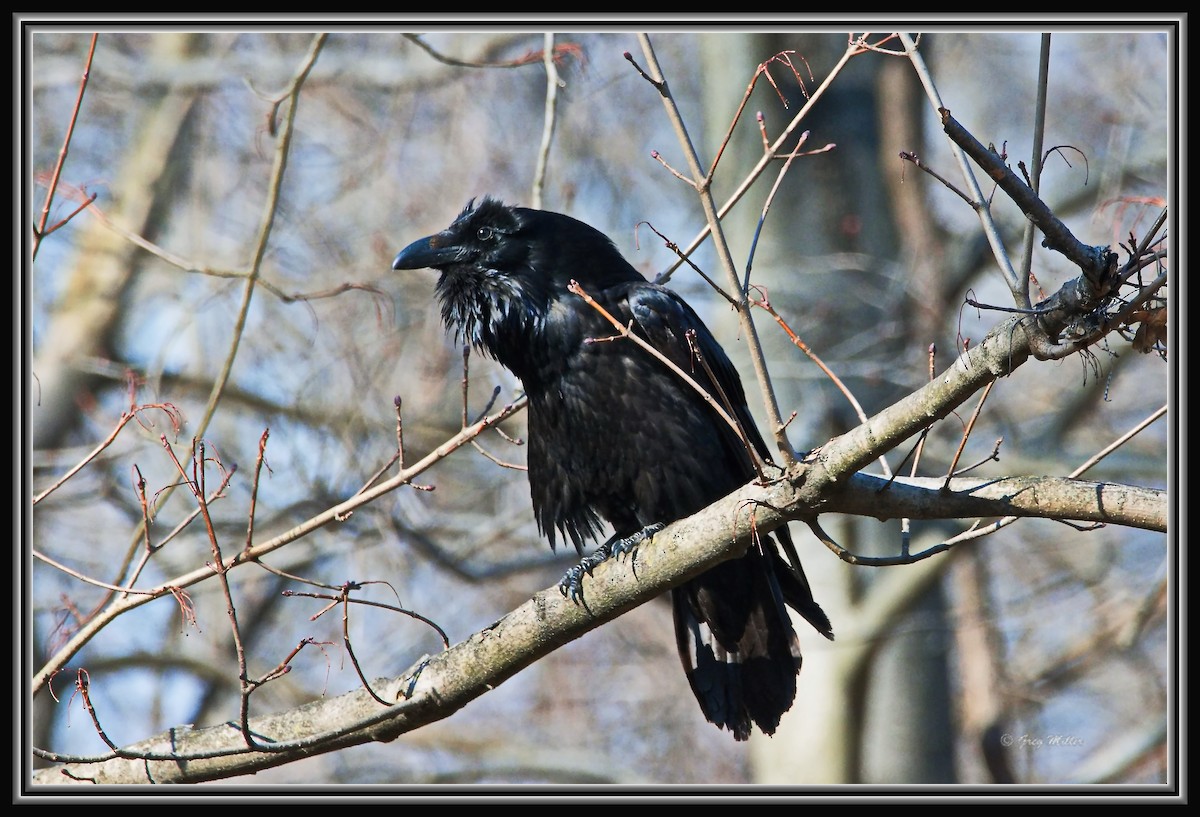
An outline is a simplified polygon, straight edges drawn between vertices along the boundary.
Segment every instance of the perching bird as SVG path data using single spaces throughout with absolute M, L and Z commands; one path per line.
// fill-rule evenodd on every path
M 740 435 L 682 378 L 630 339 L 594 342 L 614 335 L 614 326 L 567 286 L 573 280 L 608 312 L 689 374 L 736 417 L 758 454 L 770 458 L 750 415 L 739 376 L 724 351 L 694 311 L 672 290 L 649 282 L 628 263 L 604 233 L 562 214 L 510 206 L 488 197 L 468 205 L 448 229 L 410 244 L 395 257 L 393 270 L 431 268 L 441 272 L 436 287 L 443 320 L 456 337 L 497 360 L 519 378 L 528 397 L 528 476 L 536 521 L 553 548 L 558 537 L 570 540 L 579 551 L 610 522 L 615 535 L 565 575 L 559 589 L 577 599 L 586 573 L 609 556 L 630 551 L 668 523 L 693 514 L 753 479 L 757 473 Z M 790 605 L 828 639 L 833 637 L 829 620 L 814 599 L 785 526 L 774 532 L 790 559 L 785 561 L 770 538 L 672 590 L 676 641 L 688 679 L 707 719 L 744 741 L 753 723 L 771 735 L 794 700 L 802 653 L 784 604 Z

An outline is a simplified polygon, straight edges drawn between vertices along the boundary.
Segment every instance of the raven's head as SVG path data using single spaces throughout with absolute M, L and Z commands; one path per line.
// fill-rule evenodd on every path
M 510 206 L 487 196 L 477 203 L 473 199 L 446 230 L 413 242 L 398 254 L 393 263 L 394 270 L 432 268 L 441 272 L 437 287 L 443 321 L 457 336 L 513 368 L 525 353 L 557 299 L 577 297 L 566 293 L 569 282 L 575 278 L 586 288 L 607 286 L 616 281 L 642 279 L 604 234 L 566 215 Z
M 393 263 L 394 270 L 430 268 L 440 271 L 437 289 L 443 321 L 460 338 L 496 357 L 506 338 L 527 333 L 548 308 L 550 297 L 545 276 L 537 274 L 529 263 L 529 240 L 521 234 L 521 224 L 514 210 L 491 198 L 485 198 L 477 204 L 472 200 L 446 230 L 413 242 L 398 254 Z

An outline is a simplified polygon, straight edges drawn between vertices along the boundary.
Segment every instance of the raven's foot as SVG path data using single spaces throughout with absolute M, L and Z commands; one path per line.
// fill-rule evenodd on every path
M 612 542 L 610 547 L 612 556 L 622 556 L 629 553 L 636 559 L 636 549 L 643 543 L 665 528 L 665 523 L 656 523 L 647 526 L 628 537 Z
M 582 585 L 584 574 L 591 576 L 595 567 L 608 559 L 611 554 L 610 541 L 599 547 L 591 554 L 582 558 L 579 564 L 574 566 L 567 571 L 559 583 L 559 589 L 564 597 L 568 597 L 577 604 L 583 601 L 583 590 Z
M 614 537 L 588 556 L 583 558 L 580 563 L 568 570 L 559 583 L 559 591 L 576 603 L 581 603 L 583 599 L 582 583 L 585 574 L 591 576 L 595 567 L 613 556 L 623 556 L 631 553 L 635 559 L 638 545 L 651 538 L 666 526 L 662 523 L 654 523 L 625 538 Z

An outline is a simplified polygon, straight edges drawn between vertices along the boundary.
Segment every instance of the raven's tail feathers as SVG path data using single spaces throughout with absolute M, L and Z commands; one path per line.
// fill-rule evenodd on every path
M 794 702 L 798 674 L 802 660 L 799 641 L 784 604 L 792 607 L 826 637 L 833 638 L 829 619 L 814 599 L 798 560 L 793 567 L 780 556 L 769 539 L 763 539 L 764 551 L 752 546 L 744 556 L 719 565 L 672 591 L 677 647 L 691 687 L 708 721 L 729 730 L 737 740 L 747 740 L 754 724 L 766 734 L 773 734 L 784 714 Z M 784 548 L 794 554 L 789 538 Z M 787 537 L 786 528 L 776 535 Z
M 831 623 L 828 617 L 815 600 L 810 586 L 791 538 L 789 530 L 785 526 L 777 529 L 774 533 L 787 557 L 787 561 L 773 548 L 768 547 L 775 569 L 773 574 L 780 578 L 780 584 L 785 602 L 794 609 L 820 633 L 830 640 L 835 640 Z

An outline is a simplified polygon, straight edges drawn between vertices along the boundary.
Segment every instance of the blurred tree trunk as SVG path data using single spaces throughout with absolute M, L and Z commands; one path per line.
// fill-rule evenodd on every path
M 34 356 L 32 370 L 36 379 L 31 420 L 33 450 L 58 446 L 81 418 L 80 406 L 91 402 L 90 392 L 97 380 L 90 360 L 109 358 L 110 339 L 120 324 L 124 293 L 145 257 L 144 251 L 85 212 L 68 228 L 82 231 L 74 261 L 63 274 L 68 277 L 61 296 Z M 167 205 L 182 185 L 171 183 L 172 175 L 181 168 L 172 158 L 197 95 L 193 91 L 181 91 L 167 83 L 156 86 L 161 96 L 143 100 L 135 144 L 119 147 L 120 171 L 109 180 L 112 201 L 99 201 L 99 206 L 112 223 L 153 242 L 168 211 Z M 203 34 L 158 34 L 148 40 L 151 49 L 147 72 L 174 75 L 205 46 Z M 89 93 L 102 93 L 94 84 Z M 69 111 L 63 111 L 64 125 Z M 37 286 L 36 265 L 33 284 Z M 89 102 L 85 96 L 85 116 Z
M 900 150 L 919 150 L 919 102 L 907 60 L 868 55 L 852 59 L 799 128 L 810 133 L 806 151 L 834 142 L 837 148 L 816 158 L 797 158 L 774 200 L 753 259 L 753 281 L 766 287 L 772 303 L 793 329 L 840 373 L 869 415 L 900 395 L 896 380 L 853 372 L 830 352 L 851 337 L 867 338 L 874 354 L 890 357 L 914 377 L 924 374 L 923 351 L 900 346 L 908 331 L 880 331 L 888 325 L 915 319 L 914 336 L 934 339 L 941 313 L 927 229 L 897 238 L 922 226 L 923 209 L 912 209 L 919 185 L 895 185 L 903 171 L 897 155 Z M 800 621 L 798 628 L 805 657 L 796 703 L 774 737 L 754 741 L 752 775 L 758 783 L 799 784 L 954 782 L 954 729 L 944 703 L 949 699 L 945 602 L 936 580 L 911 607 L 888 618 L 879 630 L 863 631 L 855 616 L 874 584 L 910 567 L 878 572 L 844 565 L 807 536 L 798 543 L 818 599 L 829 614 L 839 641 L 827 645 Z M 846 50 L 846 38 L 830 35 L 747 35 L 708 40 L 704 59 L 708 119 L 702 143 L 710 161 L 758 64 L 786 50 L 808 92 L 816 89 Z M 799 413 L 788 429 L 793 446 L 802 452 L 857 424 L 850 407 L 780 332 L 757 314 L 783 418 Z M 759 81 L 732 143 L 725 149 L 714 187 L 720 203 L 762 153 L 753 115 L 763 110 L 768 140 L 773 140 L 807 100 L 787 65 L 777 61 L 768 70 L 790 106 L 783 111 L 776 90 L 764 79 Z M 763 202 L 782 163 L 771 167 L 725 224 L 736 262 L 744 265 Z M 830 532 L 853 551 L 872 555 L 899 552 L 899 528 L 870 521 L 846 520 Z M 913 581 L 924 581 L 924 571 L 911 571 Z M 925 254 L 896 249 L 925 246 Z

